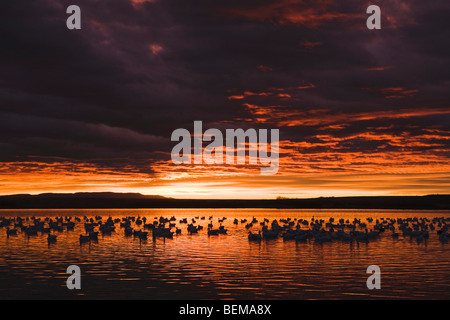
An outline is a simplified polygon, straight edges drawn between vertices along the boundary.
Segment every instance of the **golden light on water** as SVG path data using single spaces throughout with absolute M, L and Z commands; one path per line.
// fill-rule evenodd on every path
M 9 292 L 9 298 L 16 296 L 26 297 L 65 298 L 80 294 L 87 298 L 204 299 L 294 299 L 401 298 L 442 298 L 448 296 L 450 258 L 447 244 L 439 241 L 436 232 L 430 232 L 429 238 L 419 242 L 401 233 L 398 238 L 393 238 L 387 229 L 379 238 L 365 242 L 345 242 L 336 240 L 331 242 L 285 240 L 281 237 L 255 242 L 247 240 L 248 231 L 257 233 L 264 218 L 271 222 L 276 219 L 283 226 L 282 219 L 302 220 L 322 219 L 328 222 L 330 217 L 351 221 L 356 218 L 367 223 L 367 228 L 372 229 L 376 219 L 404 219 L 418 217 L 432 220 L 437 217 L 449 217 L 449 211 L 379 210 L 288 210 L 266 209 L 95 209 L 73 210 L 0 210 L 1 216 L 46 218 L 65 217 L 79 217 L 82 222 L 76 222 L 74 231 L 51 232 L 58 237 L 55 243 L 48 244 L 45 234 L 27 237 L 20 230 L 17 236 L 0 236 L 0 297 Z M 78 235 L 85 234 L 83 216 L 91 219 L 102 215 L 104 222 L 109 217 L 122 221 L 126 217 L 147 217 L 146 223 L 151 223 L 161 217 L 176 218 L 173 222 L 182 232 L 171 239 L 152 238 L 150 229 L 148 240 L 140 240 L 134 236 L 125 237 L 123 228 L 116 224 L 116 230 L 109 235 L 100 235 L 97 241 L 80 244 Z M 65 287 L 67 263 L 79 265 L 83 273 L 83 290 L 73 293 Z M 382 271 L 382 290 L 367 290 L 366 285 L 366 267 L 373 264 L 379 265 Z M 183 217 L 205 227 L 196 234 L 188 234 L 185 224 L 179 223 Z M 210 222 L 215 229 L 222 225 L 227 229 L 227 233 L 208 237 L 206 228 Z M 249 228 L 244 227 L 254 218 L 259 222 Z M 143 228 L 132 221 L 131 228 L 138 230 Z M 366 222 L 368 217 L 375 219 L 373 223 Z M 218 221 L 227 216 L 223 222 Z

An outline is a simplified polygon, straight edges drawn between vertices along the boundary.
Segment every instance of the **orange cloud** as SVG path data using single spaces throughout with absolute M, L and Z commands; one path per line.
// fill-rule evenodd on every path
M 399 98 L 411 97 L 415 95 L 415 94 L 419 92 L 419 90 L 415 89 L 406 89 L 402 87 L 388 87 L 384 88 L 361 88 L 364 90 L 379 92 L 388 99 Z
M 245 91 L 240 94 L 235 94 L 227 96 L 229 100 L 239 100 L 254 96 L 266 97 L 289 98 L 293 97 L 295 91 L 315 88 L 315 85 L 311 83 L 306 83 L 300 86 L 283 88 L 273 87 L 269 88 L 265 91 L 256 92 L 250 91 Z
M 149 3 L 154 3 L 158 1 L 156 0 L 131 0 L 132 5 L 135 6 L 141 5 L 148 2 Z
M 252 120 L 256 122 L 273 123 L 280 127 L 287 126 L 321 126 L 335 124 L 344 124 L 359 121 L 381 119 L 395 119 L 417 117 L 450 113 L 450 108 L 409 109 L 392 110 L 352 113 L 332 113 L 326 109 L 315 109 L 303 111 L 297 110 L 292 110 L 286 107 L 280 106 L 261 106 L 253 104 L 245 103 L 242 105 L 245 106 L 250 114 L 257 117 L 252 117 Z
M 160 53 L 164 48 L 161 45 L 157 44 L 151 44 L 150 46 L 149 44 L 149 49 L 152 53 L 152 54 L 156 55 Z

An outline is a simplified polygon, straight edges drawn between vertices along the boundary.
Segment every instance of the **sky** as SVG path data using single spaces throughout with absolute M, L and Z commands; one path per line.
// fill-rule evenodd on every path
M 3 1 L 0 7 L 0 194 L 103 191 L 135 192 L 181 198 L 244 198 L 271 199 L 277 197 L 301 198 L 328 196 L 405 195 L 450 194 L 450 2 L 446 0 L 372 0 L 213 0 L 70 0 Z M 279 129 L 279 170 L 275 175 L 260 175 L 260 165 L 173 164 L 170 153 L 177 142 L 170 141 L 172 132 L 181 127 L 193 132 L 194 121 L 202 121 L 204 129 Z M 81 8 L 81 30 L 68 30 L 66 8 L 73 3 Z M 381 8 L 381 30 L 368 30 L 366 8 L 373 3 Z

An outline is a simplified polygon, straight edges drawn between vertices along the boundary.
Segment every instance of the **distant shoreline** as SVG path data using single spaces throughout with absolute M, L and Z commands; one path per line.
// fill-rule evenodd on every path
M 37 195 L 24 195 L 26 194 L 0 196 L 0 209 L 124 209 L 169 208 L 173 209 L 216 208 L 224 208 L 261 209 L 265 208 L 270 209 L 383 209 L 450 210 L 450 195 L 404 196 L 375 196 L 353 197 L 326 197 L 303 199 L 270 199 L 264 200 L 216 199 L 176 199 L 159 196 L 148 196 L 136 193 L 84 193 L 64 194 L 49 193 Z

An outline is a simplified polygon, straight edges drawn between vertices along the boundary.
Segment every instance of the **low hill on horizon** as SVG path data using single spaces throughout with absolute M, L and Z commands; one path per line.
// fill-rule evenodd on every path
M 140 198 L 169 199 L 173 198 L 156 195 L 144 195 L 140 193 L 129 193 L 107 192 L 77 192 L 75 193 L 44 193 L 35 195 L 29 194 L 22 194 L 6 195 L 0 196 L 0 198 L 5 198 L 12 197 L 10 198 L 21 197 L 37 197 L 41 198 L 45 197 L 64 198 L 124 198 Z

